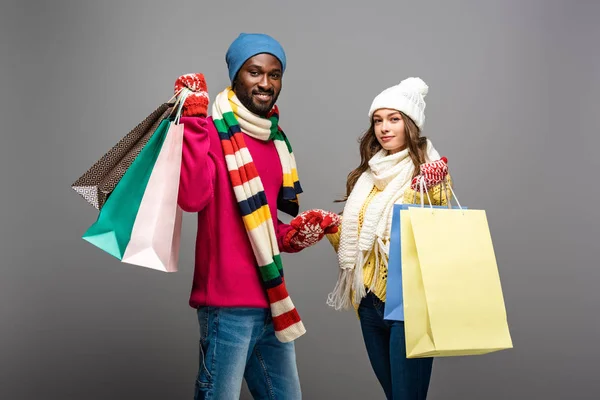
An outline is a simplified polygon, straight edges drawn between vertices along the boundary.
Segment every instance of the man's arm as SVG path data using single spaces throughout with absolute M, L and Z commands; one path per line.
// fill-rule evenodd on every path
M 180 121 L 184 126 L 184 133 L 178 203 L 185 212 L 200 212 L 213 197 L 215 176 L 215 164 L 209 152 L 210 144 L 208 129 L 207 111 L 209 99 L 204 75 L 200 73 L 181 75 L 175 82 L 175 92 L 185 97 L 182 109 L 182 117 Z
M 184 125 L 184 137 L 178 202 L 180 207 L 187 212 L 198 212 L 202 210 L 214 196 L 215 165 L 209 153 L 210 143 L 207 126 L 209 122 L 205 117 L 182 117 L 180 122 Z

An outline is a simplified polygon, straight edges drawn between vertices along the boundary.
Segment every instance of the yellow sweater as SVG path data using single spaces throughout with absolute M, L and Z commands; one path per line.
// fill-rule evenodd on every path
M 375 286 L 372 293 L 384 303 L 386 299 L 387 275 L 387 265 L 381 261 L 380 262 Z M 429 196 L 433 205 L 448 205 L 448 199 L 451 195 L 444 192 L 442 183 L 428 190 Z M 376 260 L 375 253 L 372 252 L 363 269 L 363 274 L 365 287 L 370 287 L 375 277 L 375 272 L 377 269 L 375 264 Z M 359 232 L 362 227 L 365 212 L 368 206 L 371 202 L 380 192 L 375 185 L 361 207 L 358 218 Z M 403 202 L 405 204 L 420 204 L 420 192 L 416 192 L 409 188 L 405 192 Z M 343 221 L 336 233 L 327 235 L 327 237 L 336 252 L 338 251 L 341 229 L 343 229 Z M 428 195 L 424 195 L 424 204 L 429 205 Z M 449 175 L 446 182 L 447 186 L 453 184 Z M 356 311 L 359 305 L 352 302 Z M 354 298 L 353 293 L 351 293 L 351 298 Z

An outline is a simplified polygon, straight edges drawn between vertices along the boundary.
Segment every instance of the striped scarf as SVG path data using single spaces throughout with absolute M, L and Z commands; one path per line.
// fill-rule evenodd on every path
M 261 278 L 269 300 L 276 337 L 282 342 L 292 341 L 305 333 L 305 328 L 288 294 L 283 275 L 282 263 L 272 218 L 262 183 L 244 140 L 244 134 L 263 141 L 273 140 L 280 158 L 283 171 L 283 186 L 278 199 L 278 208 L 294 217 L 298 212 L 298 194 L 302 192 L 297 176 L 295 159 L 290 145 L 285 135 L 278 125 L 278 111 L 275 105 L 267 118 L 262 118 L 248 111 L 240 102 L 230 86 L 217 95 L 212 110 L 213 121 L 219 134 L 232 185 L 258 266 Z

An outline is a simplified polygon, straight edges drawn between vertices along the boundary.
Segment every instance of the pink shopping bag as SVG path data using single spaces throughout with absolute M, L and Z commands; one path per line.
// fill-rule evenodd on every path
M 125 251 L 122 261 L 126 263 L 150 268 L 166 272 L 176 272 L 178 263 L 182 220 L 182 211 L 177 204 L 181 164 L 184 126 L 176 121 L 170 123 L 170 127 L 151 175 L 140 205 L 133 228 L 130 240 Z

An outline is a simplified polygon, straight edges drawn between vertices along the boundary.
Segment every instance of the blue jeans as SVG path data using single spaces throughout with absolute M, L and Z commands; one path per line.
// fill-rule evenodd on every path
M 358 311 L 364 340 L 371 365 L 388 399 L 399 400 L 417 400 L 426 399 L 432 370 L 433 358 L 425 358 L 407 359 L 406 354 L 404 322 L 400 321 L 386 321 L 383 317 L 385 303 L 380 300 L 370 292 L 361 302 Z
M 195 399 L 209 399 L 220 400 L 239 399 L 243 379 L 245 379 L 249 389 L 255 399 L 301 399 L 301 391 L 297 369 L 294 342 L 282 343 L 275 336 L 270 310 L 257 308 L 236 308 L 202 307 L 197 310 L 200 332 L 200 347 L 199 368 L 195 389 Z

